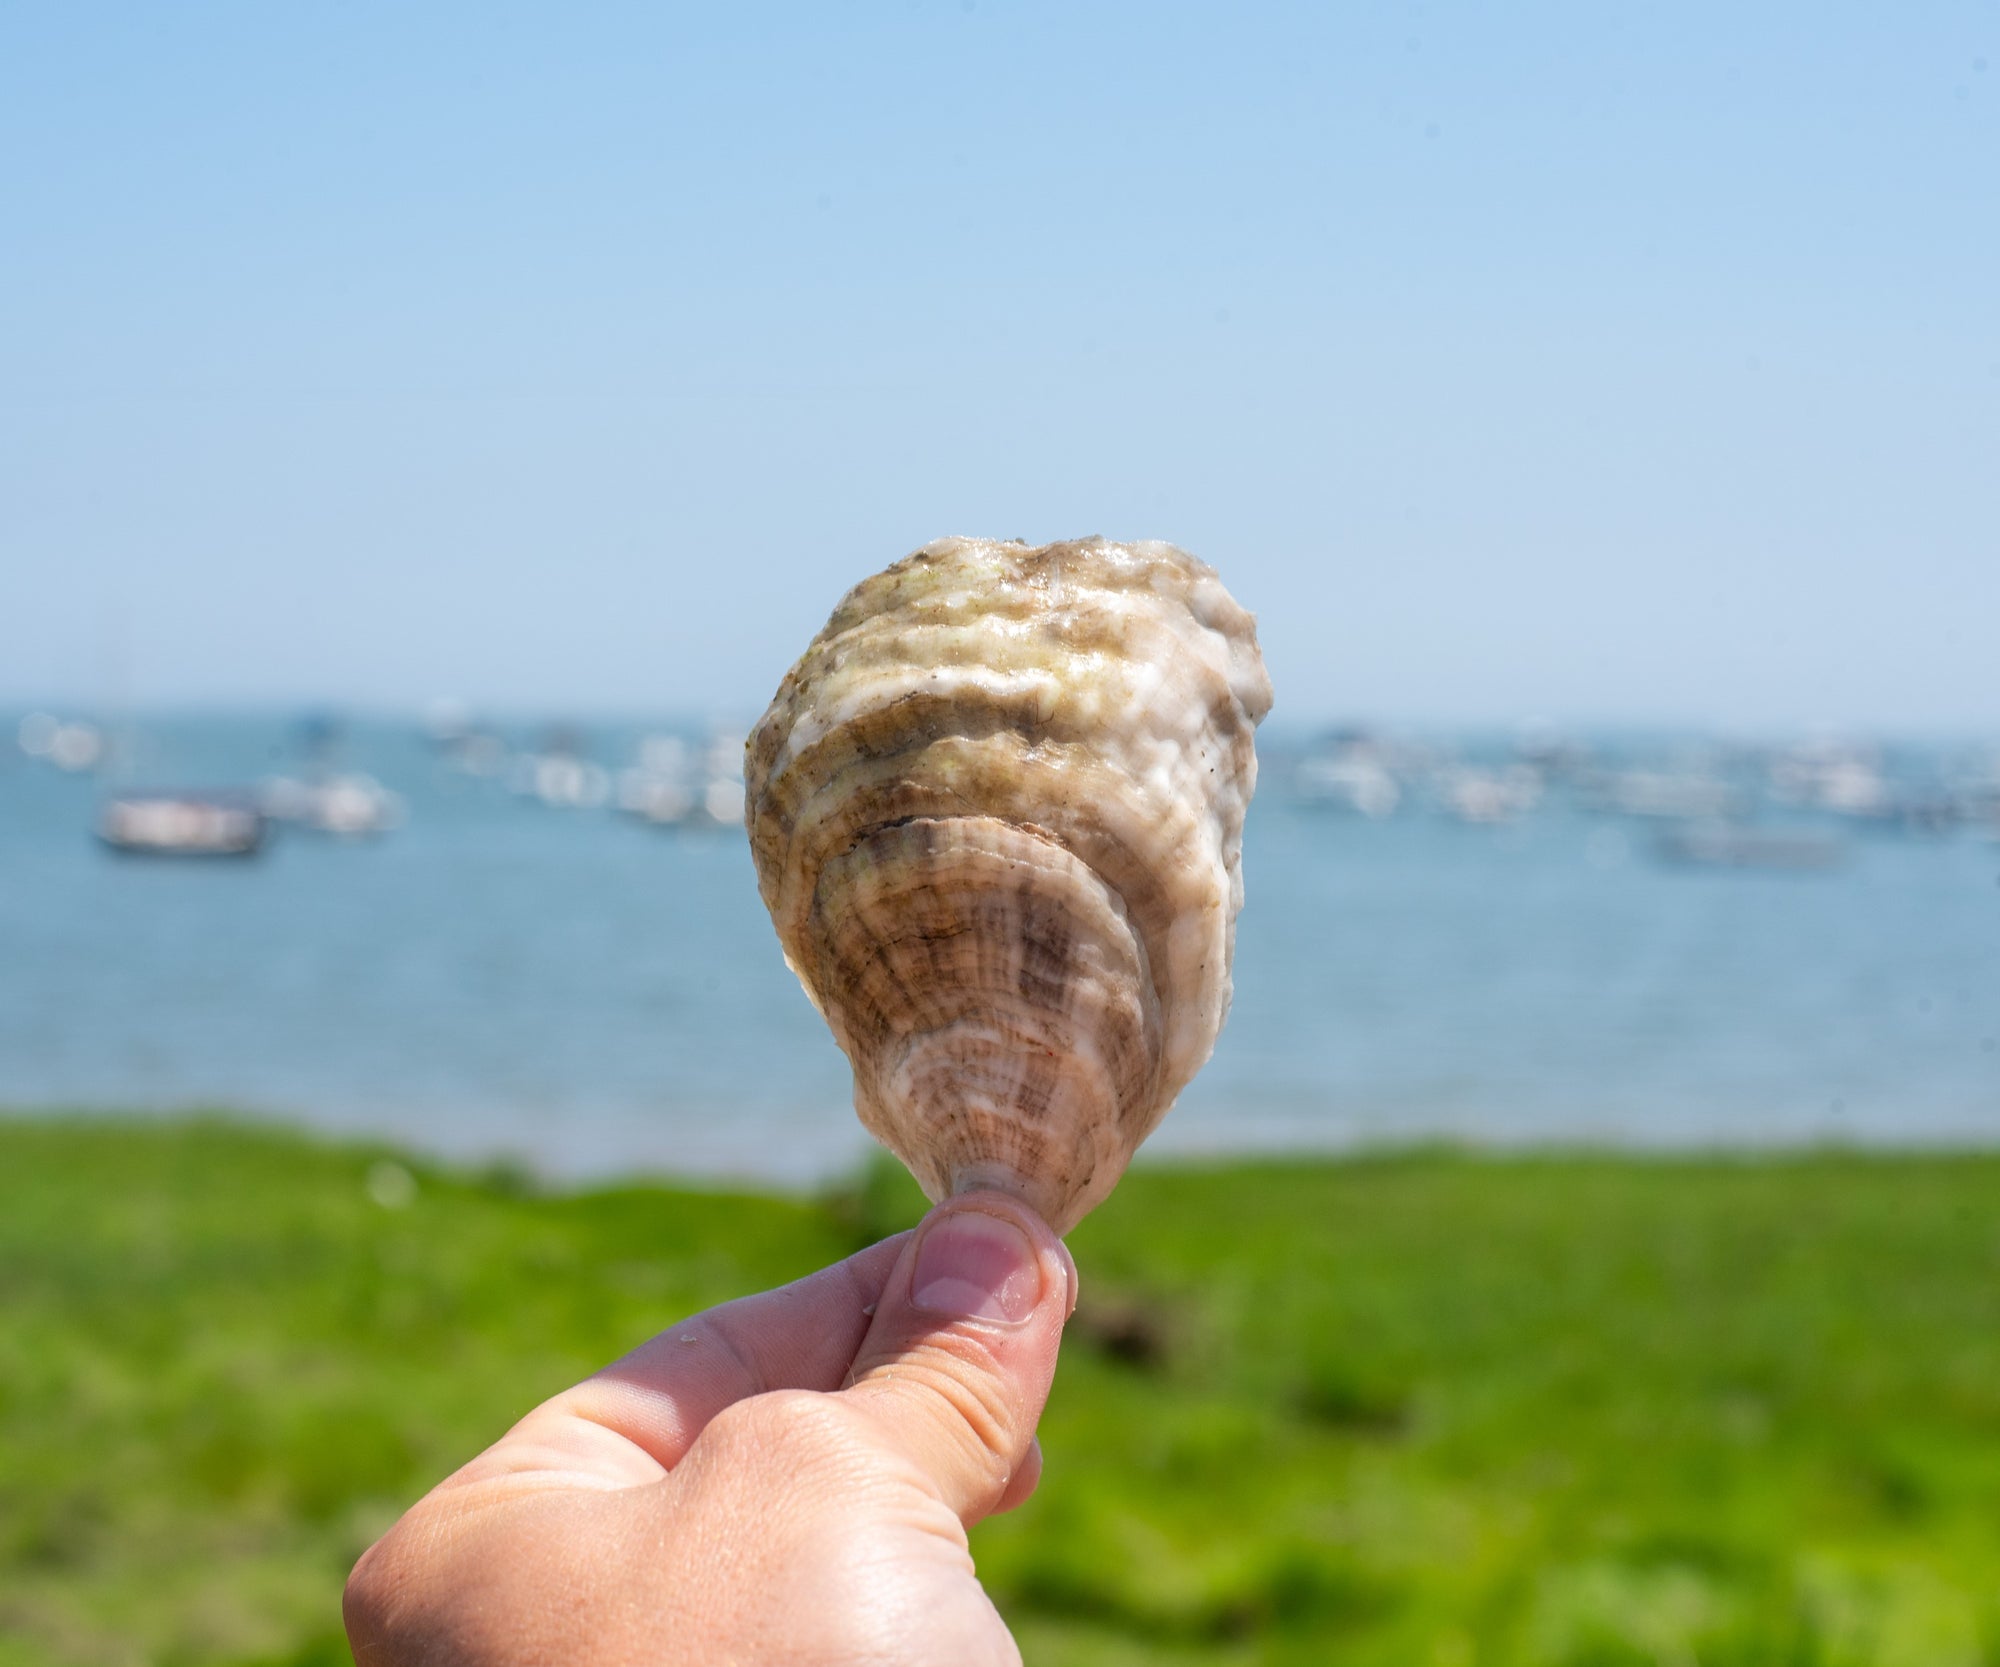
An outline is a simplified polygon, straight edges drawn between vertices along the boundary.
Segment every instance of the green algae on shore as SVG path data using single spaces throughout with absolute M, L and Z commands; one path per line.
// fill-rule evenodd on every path
M 1353 1662 L 1975 1667 L 2000 1652 L 2000 1157 L 1808 1155 L 1753 1161 L 1420 1153 L 1349 1161 L 1141 1169 L 1072 1237 L 1086 1290 L 1043 1430 L 1048 1472 L 1034 1502 L 973 1536 L 982 1574 L 1035 1664 Z M 541 1397 L 694 1308 L 801 1274 L 912 1218 L 922 1202 L 887 1166 L 822 1199 L 792 1199 L 650 1185 L 544 1194 L 508 1172 L 452 1172 L 401 1154 L 234 1124 L 0 1120 L 0 1664 L 341 1663 L 336 1601 L 347 1564 L 405 1503 Z

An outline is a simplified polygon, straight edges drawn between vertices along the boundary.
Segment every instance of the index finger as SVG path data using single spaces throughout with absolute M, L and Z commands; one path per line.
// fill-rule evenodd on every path
M 885 1285 L 910 1235 L 906 1231 L 791 1284 L 718 1306 L 670 1327 L 627 1355 L 541 1405 L 446 1483 L 451 1487 L 501 1476 L 542 1477 L 553 1484 L 606 1488 L 644 1485 L 672 1469 L 710 1420 L 734 1402 L 774 1389 L 838 1390 L 843 1384 Z

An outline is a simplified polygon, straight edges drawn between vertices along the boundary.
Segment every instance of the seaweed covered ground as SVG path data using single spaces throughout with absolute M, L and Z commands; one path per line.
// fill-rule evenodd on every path
M 1844 1667 L 2000 1662 L 2000 1158 L 1821 1154 L 1738 1161 L 1578 1156 L 1474 1157 L 1434 1152 L 1323 1162 L 1141 1170 L 1072 1238 L 1085 1289 L 1042 1434 L 1048 1469 L 1036 1500 L 975 1533 L 978 1564 L 1033 1667 L 1214 1662 Z M 915 1218 L 920 1200 L 886 1167 L 818 1200 L 645 1186 L 543 1193 L 516 1174 L 446 1171 L 409 1156 L 215 1121 L 161 1124 L 28 1117 L 0 1121 L 0 1663 L 313 1666 L 345 1662 L 336 1597 L 350 1561 L 408 1500 L 546 1394 L 694 1308 L 799 1275 Z

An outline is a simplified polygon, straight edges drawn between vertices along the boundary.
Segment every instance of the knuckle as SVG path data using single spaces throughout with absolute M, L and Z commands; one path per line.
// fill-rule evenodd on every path
M 372 1663 L 389 1663 L 404 1659 L 398 1641 L 407 1630 L 403 1622 L 401 1596 L 406 1587 L 403 1548 L 404 1535 L 400 1524 L 364 1553 L 349 1575 L 342 1593 L 342 1618 L 357 1660 Z
M 936 1372 L 933 1390 L 950 1409 L 955 1427 L 960 1430 L 973 1453 L 1004 1469 L 1014 1446 L 1013 1421 L 1005 1393 L 989 1379 L 969 1378 L 948 1369 Z
M 914 1415 L 930 1428 L 933 1440 L 952 1455 L 953 1471 L 985 1496 L 987 1508 L 1001 1495 L 1023 1458 L 1027 1436 L 1014 1399 L 1005 1381 L 948 1347 L 926 1343 L 911 1350 L 887 1370 L 876 1374 L 877 1411 L 893 1424 Z
M 941 1341 L 919 1345 L 898 1368 L 899 1373 L 913 1376 L 948 1408 L 969 1441 L 998 1458 L 1009 1456 L 1015 1444 L 1016 1408 L 1008 1379 L 993 1369 L 983 1351 L 972 1353 L 964 1346 L 952 1347 Z
M 814 1455 L 827 1449 L 836 1437 L 840 1413 L 829 1397 L 808 1391 L 772 1391 L 738 1401 L 720 1411 L 703 1430 L 699 1441 L 713 1464 L 729 1466 L 753 1460 L 780 1458 L 796 1465 L 809 1462 Z

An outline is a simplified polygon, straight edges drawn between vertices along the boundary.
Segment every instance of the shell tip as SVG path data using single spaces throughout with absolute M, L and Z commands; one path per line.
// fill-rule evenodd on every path
M 1060 1237 L 1073 1223 L 1062 1219 L 1062 1211 L 1054 1206 L 1063 1202 L 1059 1195 L 1053 1197 L 1046 1183 L 1022 1174 L 1005 1164 L 987 1160 L 964 1164 L 951 1172 L 947 1195 L 953 1198 L 976 1192 L 999 1192 L 1018 1200 L 1042 1218 Z

